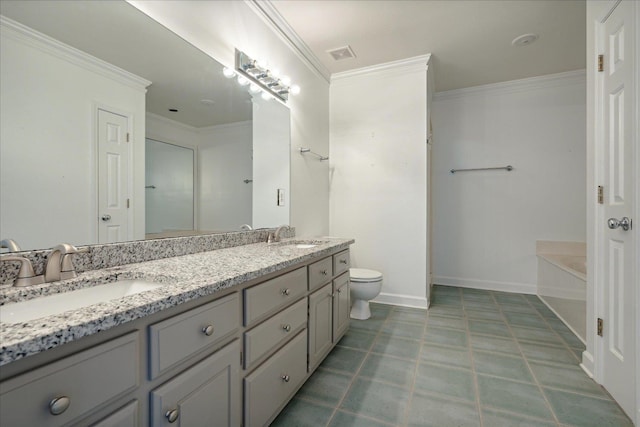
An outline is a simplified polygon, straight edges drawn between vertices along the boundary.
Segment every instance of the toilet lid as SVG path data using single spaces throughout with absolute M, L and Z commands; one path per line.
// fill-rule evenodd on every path
M 382 279 L 382 274 L 379 272 L 374 270 L 357 268 L 350 268 L 350 276 L 351 280 L 356 282 L 361 281 L 376 281 Z

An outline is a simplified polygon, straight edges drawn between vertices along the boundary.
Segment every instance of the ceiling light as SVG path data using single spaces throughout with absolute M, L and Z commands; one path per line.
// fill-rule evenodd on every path
M 531 34 L 524 34 L 519 36 L 512 40 L 511 44 L 514 46 L 518 47 L 522 46 L 526 46 L 535 42 L 539 37 L 537 34 L 529 33 Z

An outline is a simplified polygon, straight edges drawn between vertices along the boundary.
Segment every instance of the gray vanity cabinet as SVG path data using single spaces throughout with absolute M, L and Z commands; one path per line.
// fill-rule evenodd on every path
M 236 427 L 240 425 L 241 415 L 241 404 L 239 366 L 240 341 L 236 340 L 151 392 L 151 416 L 150 425 L 155 427 L 168 426 L 173 423 L 182 427 L 213 426 Z
M 137 427 L 139 424 L 139 405 L 137 399 L 128 404 L 96 423 L 91 425 L 91 427 Z
M 335 343 L 342 337 L 349 327 L 350 301 L 350 278 L 348 273 L 344 273 L 333 281 L 334 292 L 333 305 L 333 342 Z
M 140 384 L 138 334 L 134 332 L 112 340 L 0 383 L 0 425 L 9 427 L 14 426 L 58 426 L 71 424 L 101 405 L 133 390 Z
M 324 286 L 309 296 L 309 336 L 308 355 L 309 361 L 308 366 L 310 372 L 317 366 L 324 356 L 332 348 L 332 323 L 333 301 L 332 283 L 329 283 Z

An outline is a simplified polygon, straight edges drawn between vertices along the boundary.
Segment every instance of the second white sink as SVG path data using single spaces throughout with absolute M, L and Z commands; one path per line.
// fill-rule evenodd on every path
M 35 298 L 30 300 L 0 306 L 0 321 L 10 323 L 21 323 L 71 310 L 78 309 L 99 303 L 117 299 L 155 289 L 163 285 L 139 279 L 129 279 L 85 288 L 53 295 Z

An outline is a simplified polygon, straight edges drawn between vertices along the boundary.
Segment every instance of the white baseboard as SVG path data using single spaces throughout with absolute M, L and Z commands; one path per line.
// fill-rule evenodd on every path
M 532 284 L 509 282 L 504 282 L 481 280 L 475 279 L 440 276 L 434 276 L 433 280 L 434 284 L 453 286 L 468 288 L 487 290 L 528 294 L 537 294 L 537 284 Z
M 392 305 L 426 309 L 428 306 L 428 302 L 426 298 L 400 294 L 380 293 L 378 297 L 371 301 L 373 302 Z
M 593 371 L 594 373 L 594 360 L 592 355 L 586 349 L 582 354 L 582 363 L 579 365 L 587 375 L 591 378 L 595 377 L 594 376 Z

